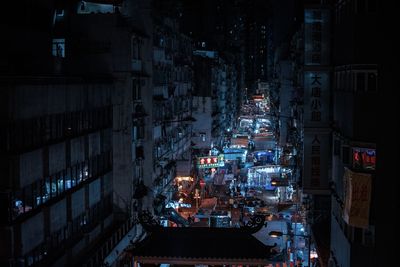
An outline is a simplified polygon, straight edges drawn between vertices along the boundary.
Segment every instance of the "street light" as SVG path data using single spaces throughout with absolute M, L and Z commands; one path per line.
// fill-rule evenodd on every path
M 271 231 L 270 233 L 269 231 L 269 236 L 274 237 L 280 237 L 285 234 L 281 233 L 283 232 L 277 231 Z
M 310 267 L 311 259 L 310 254 L 311 256 L 311 237 L 310 235 L 306 235 L 290 234 L 284 234 L 283 232 L 279 231 L 270 231 L 269 234 L 270 237 L 280 237 L 284 235 L 286 236 L 295 237 L 302 237 L 308 240 L 308 267 Z

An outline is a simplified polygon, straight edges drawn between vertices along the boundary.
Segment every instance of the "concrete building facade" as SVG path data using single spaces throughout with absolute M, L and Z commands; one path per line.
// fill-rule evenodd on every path
M 378 52 L 377 3 L 373 1 L 362 2 L 360 1 L 354 2 L 336 1 L 334 7 L 335 14 L 334 35 L 334 63 L 333 118 L 332 183 L 331 250 L 330 266 L 375 266 L 380 264 L 375 252 L 376 202 L 379 191 L 371 188 L 377 188 L 376 157 L 376 143 L 379 130 L 376 112 L 371 107 L 375 105 L 378 98 Z M 353 211 L 357 205 L 363 205 L 362 213 Z M 358 190 L 362 190 L 362 197 L 357 196 Z M 351 37 L 353 41 L 349 44 L 347 40 Z

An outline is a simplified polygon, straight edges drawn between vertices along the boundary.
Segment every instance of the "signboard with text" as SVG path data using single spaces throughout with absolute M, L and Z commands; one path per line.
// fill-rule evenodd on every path
M 323 188 L 328 188 L 328 163 L 330 152 L 330 134 L 329 130 L 322 131 L 318 132 L 315 131 L 309 132 L 305 128 L 304 141 L 304 167 L 303 186 L 305 193 L 312 193 L 309 191 L 316 190 Z
M 328 166 L 329 158 L 331 154 L 330 139 L 331 132 L 329 124 L 330 120 L 330 55 L 330 12 L 328 8 L 306 8 L 304 12 L 305 23 L 304 30 L 304 40 L 305 44 L 304 49 L 304 63 L 305 67 L 304 74 L 304 139 L 303 184 L 304 192 L 311 194 L 325 194 L 329 187 L 328 184 L 329 177 Z
M 218 155 L 220 156 L 214 156 L 198 157 L 197 160 L 197 166 L 199 169 L 212 168 L 220 167 L 221 165 L 219 164 L 223 164 L 223 159 L 224 161 L 223 155 Z
M 307 127 L 316 127 L 316 128 L 328 126 L 329 120 L 329 109 L 330 81 L 329 76 L 330 76 L 328 71 L 305 71 L 304 74 L 304 126 Z
M 371 196 L 371 189 L 372 179 L 371 174 L 364 173 L 354 172 L 347 168 L 346 167 L 344 177 L 344 182 L 346 190 L 345 197 L 345 204 L 344 208 L 343 217 L 344 221 L 350 225 L 361 228 L 369 228 L 369 216 Z
M 305 44 L 305 65 L 328 65 L 330 56 L 330 39 L 329 35 L 330 31 L 330 18 L 329 9 L 317 8 L 305 8 L 304 18 L 305 22 L 304 26 Z

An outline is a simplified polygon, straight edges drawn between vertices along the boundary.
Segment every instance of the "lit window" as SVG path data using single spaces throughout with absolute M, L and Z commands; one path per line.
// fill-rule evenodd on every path
M 55 12 L 56 16 L 59 17 L 63 17 L 64 15 L 64 10 L 60 9 L 57 9 Z
M 59 22 L 63 20 L 64 18 L 64 10 L 62 9 L 57 9 L 54 11 L 53 22 L 53 26 L 57 23 L 55 22 Z
M 91 3 L 93 2 L 87 1 L 81 1 L 79 5 L 78 4 L 77 12 L 78 14 L 82 14 L 101 13 L 105 13 L 103 14 L 110 13 L 115 13 L 119 9 L 118 7 L 111 4 Z
M 201 140 L 204 142 L 206 141 L 206 133 L 200 133 Z
M 53 39 L 52 44 L 52 55 L 56 57 L 60 57 L 65 58 L 65 39 Z

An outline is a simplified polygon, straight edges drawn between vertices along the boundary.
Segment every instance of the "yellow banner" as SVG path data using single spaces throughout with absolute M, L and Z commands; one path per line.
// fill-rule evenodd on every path
M 369 224 L 369 217 L 371 194 L 371 183 L 372 179 L 371 174 L 361 173 L 352 171 L 346 167 L 344 176 L 346 192 L 345 199 L 345 205 L 344 209 L 343 218 L 349 225 L 362 228 L 368 228 Z

